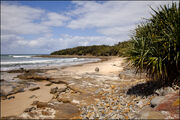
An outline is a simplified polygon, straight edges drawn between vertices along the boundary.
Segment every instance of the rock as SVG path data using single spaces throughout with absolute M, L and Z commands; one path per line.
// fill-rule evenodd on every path
M 15 96 L 14 96 L 7 97 L 8 100 L 13 99 L 15 99 Z
M 56 99 L 60 102 L 66 103 L 70 103 L 72 100 L 72 98 L 68 97 L 59 97 Z
M 67 82 L 60 79 L 53 79 L 49 81 L 52 83 L 57 84 L 69 84 Z
M 164 97 L 165 96 L 156 96 L 158 97 L 154 97 L 151 101 L 150 103 L 152 107 L 154 107 L 161 103 L 163 101 Z
M 39 101 L 35 103 L 37 105 L 37 109 L 38 108 L 50 107 L 49 106 L 47 102 L 39 102 Z
M 171 87 L 164 87 L 166 88 L 162 88 L 155 91 L 155 95 L 156 94 L 160 96 L 164 96 L 170 93 L 172 93 L 176 91 Z
M 13 90 L 13 86 L 1 86 L 1 90 L 0 94 L 1 92 L 1 96 L 7 96 L 11 94 L 12 94 Z
M 176 91 L 171 87 L 168 87 L 164 88 L 163 96 L 164 95 L 168 95 L 166 94 L 174 93 Z
M 27 108 L 23 111 L 26 112 L 31 112 L 32 110 L 36 110 L 36 108 L 34 107 L 30 107 L 32 108 Z
M 180 107 L 180 102 L 179 95 L 180 97 L 179 92 L 179 91 L 175 93 L 171 93 L 165 96 L 164 100 L 154 108 L 156 109 L 154 110 L 159 111 L 164 111 L 169 112 L 172 118 L 170 119 L 179 119 L 180 115 L 179 117 Z
M 49 80 L 51 79 L 45 76 L 43 76 L 33 73 L 31 73 L 27 72 L 29 73 L 25 72 L 27 73 L 16 76 L 21 79 L 27 80 L 28 79 L 41 80 Z
M 0 79 L 0 82 L 6 81 L 4 79 Z
M 57 90 L 58 93 L 65 92 L 67 88 L 67 86 L 65 85 L 61 87 Z
M 42 111 L 42 113 L 41 111 L 42 115 L 49 116 L 53 113 L 46 111 Z
M 6 100 L 7 98 L 7 96 L 1 96 L 1 100 Z
M 138 114 L 144 114 L 144 112 L 153 111 L 153 108 L 148 105 L 147 105 L 143 107 Z
M 35 86 L 29 89 L 30 91 L 34 91 L 40 89 L 40 87 L 39 86 Z
M 61 105 L 54 106 L 55 111 L 56 109 L 55 118 L 53 119 L 69 119 L 73 118 L 78 117 L 80 116 L 80 112 L 78 108 L 77 106 L 76 108 L 76 106 L 69 103 L 65 103 L 63 104 L 59 104 Z
M 141 108 L 145 105 L 144 104 L 142 100 L 140 100 L 137 105 Z
M 25 68 L 20 68 L 21 71 L 25 70 L 23 69 Z
M 51 88 L 50 91 L 51 94 L 53 94 L 57 93 L 58 89 L 58 87 L 54 87 L 56 88 Z
M 35 95 L 33 95 L 28 98 L 37 98 L 37 96 Z
M 52 85 L 51 81 L 50 83 L 45 84 L 45 86 L 51 86 Z
M 32 101 L 34 102 L 30 105 L 37 105 L 39 101 L 35 100 L 37 101 Z
M 140 115 L 140 119 L 165 119 L 165 115 L 164 117 L 160 112 L 154 111 L 145 111 L 147 112 L 142 112 L 144 113 Z
M 97 72 L 99 72 L 99 67 L 96 67 L 95 70 Z

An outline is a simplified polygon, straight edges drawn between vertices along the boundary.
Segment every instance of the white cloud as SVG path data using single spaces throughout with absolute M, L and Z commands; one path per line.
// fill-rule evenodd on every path
M 151 6 L 156 9 L 159 5 L 168 4 L 166 3 L 171 3 L 171 1 L 124 1 L 110 1 L 102 3 L 92 2 L 93 1 L 79 2 L 75 2 L 77 1 L 73 2 L 77 7 L 77 8 L 69 13 L 70 15 L 75 16 L 79 16 L 75 18 L 77 19 L 72 20 L 68 25 L 69 28 L 76 29 L 96 28 L 98 32 L 99 32 L 105 35 L 109 35 L 113 36 L 114 35 L 118 35 L 127 34 L 130 29 L 129 28 L 130 26 L 134 26 L 139 23 L 144 19 L 142 18 L 149 18 L 152 11 L 150 7 L 148 6 Z
M 64 21 L 67 20 L 68 20 L 68 18 L 60 14 L 51 12 L 47 12 L 41 9 L 34 8 L 26 6 L 18 5 L 1 4 L 1 29 L 3 34 L 36 34 L 47 33 L 51 31 L 50 27 L 55 26 L 60 26 L 64 25 Z
M 48 21 L 46 21 L 42 22 L 43 25 L 52 26 L 56 26 L 54 27 L 61 26 L 65 23 L 62 23 L 67 20 L 69 20 L 69 18 L 67 17 L 54 12 L 49 13 L 47 14 L 48 18 Z
M 135 24 L 133 25 L 118 27 L 110 27 L 98 29 L 98 32 L 108 36 L 116 36 L 127 35 L 131 34 L 131 30 L 132 31 L 135 29 L 136 25 Z

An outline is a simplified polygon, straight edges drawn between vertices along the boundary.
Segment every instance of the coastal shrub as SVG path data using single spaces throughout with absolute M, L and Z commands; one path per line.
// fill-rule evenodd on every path
M 151 17 L 152 18 L 148 19 L 139 25 L 138 25 L 132 38 L 133 43 L 133 47 L 130 53 L 132 62 L 133 64 L 137 69 L 137 71 L 146 71 L 151 78 L 159 80 L 162 80 L 162 83 L 171 83 L 175 82 L 179 83 L 178 75 L 180 75 L 180 64 L 179 66 L 180 59 L 179 54 L 180 56 L 180 38 L 179 40 L 180 32 L 180 24 L 179 19 L 180 21 L 180 14 L 179 16 L 180 11 L 179 7 L 180 6 L 175 3 L 170 4 L 172 5 L 168 5 L 160 6 L 156 11 L 152 8 L 151 8 L 154 13 Z

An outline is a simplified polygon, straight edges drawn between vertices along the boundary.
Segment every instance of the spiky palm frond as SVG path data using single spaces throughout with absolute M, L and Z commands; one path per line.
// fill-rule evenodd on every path
M 180 60 L 179 56 L 180 52 L 180 41 L 179 37 L 180 27 L 180 21 L 179 23 L 180 17 L 179 15 L 180 11 L 179 6 L 175 5 L 177 4 L 173 2 L 171 6 L 164 5 L 166 6 L 160 6 L 160 7 L 157 11 L 153 9 L 152 9 L 154 13 L 150 19 L 144 23 L 138 26 L 135 30 L 135 35 L 131 38 L 134 42 L 134 46 L 132 50 L 131 51 L 131 59 L 133 63 L 133 64 L 137 69 L 141 71 L 145 69 L 152 78 L 161 79 L 165 81 L 174 79 L 179 73 L 180 69 L 180 63 L 179 65 Z

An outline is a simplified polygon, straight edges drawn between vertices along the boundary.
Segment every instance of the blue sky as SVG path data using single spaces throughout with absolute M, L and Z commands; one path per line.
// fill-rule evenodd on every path
M 134 29 L 139 23 L 143 21 L 143 18 L 149 18 L 152 12 L 149 6 L 151 6 L 156 9 L 160 5 L 168 4 L 172 1 L 132 1 L 109 1 L 105 2 L 87 1 L 10 1 L 6 2 L 2 2 L 1 7 L 1 54 L 48 54 L 54 51 L 61 49 L 69 48 L 78 46 L 97 45 L 104 44 L 108 45 L 112 45 L 124 41 L 129 40 L 132 34 Z

